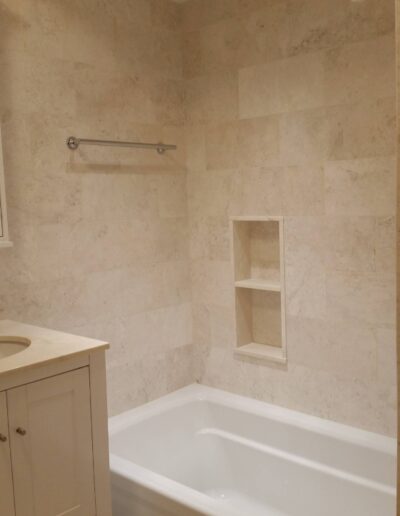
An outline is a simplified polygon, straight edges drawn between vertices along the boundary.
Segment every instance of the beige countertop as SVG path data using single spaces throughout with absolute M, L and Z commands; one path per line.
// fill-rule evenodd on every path
M 0 358 L 0 375 L 42 365 L 57 360 L 63 359 L 97 350 L 110 348 L 107 342 L 61 332 L 39 327 L 8 320 L 2 320 L 0 323 L 0 339 L 7 337 L 20 337 L 24 339 L 28 339 L 31 343 L 27 348 L 22 351 L 4 358 Z

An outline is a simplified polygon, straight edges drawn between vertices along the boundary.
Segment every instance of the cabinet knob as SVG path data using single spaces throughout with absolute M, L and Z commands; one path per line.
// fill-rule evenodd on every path
M 7 441 L 7 437 L 4 435 L 0 433 L 0 442 L 5 442 Z
M 20 427 L 19 426 L 16 430 L 16 434 L 17 433 L 22 436 L 26 435 L 26 430 Z

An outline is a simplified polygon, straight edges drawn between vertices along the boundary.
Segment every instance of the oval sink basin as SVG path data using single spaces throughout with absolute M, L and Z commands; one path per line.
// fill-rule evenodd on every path
M 0 359 L 10 356 L 25 350 L 31 344 L 31 340 L 21 337 L 12 337 L 6 336 L 5 338 L 3 335 L 0 339 Z

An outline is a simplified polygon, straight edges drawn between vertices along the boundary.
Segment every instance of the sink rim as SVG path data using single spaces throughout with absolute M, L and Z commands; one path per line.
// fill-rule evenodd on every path
M 0 335 L 0 360 L 4 360 L 6 358 L 11 357 L 25 351 L 31 344 L 31 340 L 27 338 L 23 337 L 16 336 Z M 2 350 L 6 352 L 3 356 L 1 351 L 4 344 L 5 348 Z M 8 352 L 6 351 L 9 347 Z
M 13 344 L 11 343 L 19 344 L 23 346 L 27 347 L 31 344 L 31 340 L 25 337 L 15 336 L 11 336 L 1 335 L 0 338 L 0 343 Z

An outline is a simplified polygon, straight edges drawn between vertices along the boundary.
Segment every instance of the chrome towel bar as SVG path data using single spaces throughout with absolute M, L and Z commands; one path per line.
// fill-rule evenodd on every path
M 78 138 L 74 136 L 69 136 L 66 142 L 69 149 L 74 150 L 78 149 L 81 144 L 84 145 L 112 146 L 127 147 L 146 149 L 152 149 L 156 150 L 159 154 L 163 154 L 166 150 L 173 150 L 178 149 L 176 145 L 165 144 L 161 143 L 150 143 L 132 142 L 120 141 L 104 140 L 90 139 Z

